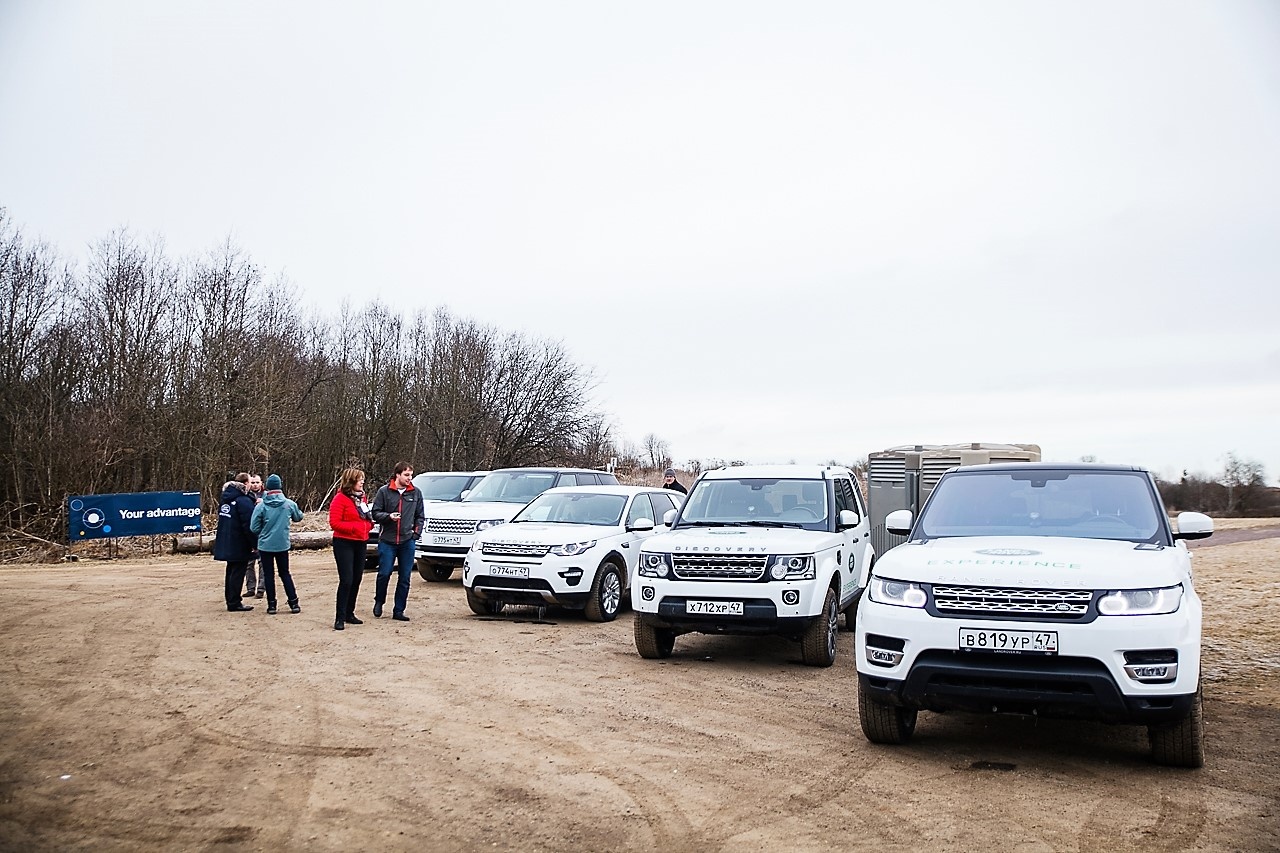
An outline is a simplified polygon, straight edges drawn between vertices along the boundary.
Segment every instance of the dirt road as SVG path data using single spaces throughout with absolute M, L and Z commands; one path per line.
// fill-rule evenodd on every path
M 1150 765 L 1144 730 L 1095 724 L 925 714 L 908 747 L 872 747 L 858 730 L 851 634 L 842 634 L 839 660 L 828 670 L 800 666 L 797 646 L 784 641 L 683 636 L 669 661 L 644 661 L 633 652 L 630 612 L 603 626 L 555 610 L 542 622 L 531 608 L 494 621 L 470 615 L 458 580 L 430 585 L 415 577 L 407 624 L 370 617 L 372 575 L 361 592 L 363 625 L 331 630 L 335 574 L 328 551 L 295 554 L 302 614 L 226 613 L 221 602 L 221 566 L 202 556 L 0 569 L 0 637 L 5 669 L 0 685 L 0 848 L 7 850 L 795 850 L 871 849 L 1065 851 L 1280 850 L 1280 659 L 1276 609 L 1280 599 L 1280 539 L 1261 539 L 1196 550 L 1197 582 L 1206 607 L 1207 767 L 1195 772 Z

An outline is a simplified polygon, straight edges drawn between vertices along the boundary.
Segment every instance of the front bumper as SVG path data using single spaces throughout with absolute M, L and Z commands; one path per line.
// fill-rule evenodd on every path
M 581 610 L 589 599 L 591 586 L 595 579 L 595 563 L 571 558 L 559 560 L 544 560 L 540 563 L 525 563 L 514 560 L 503 560 L 502 565 L 522 565 L 528 568 L 528 577 L 519 578 L 491 575 L 493 564 L 474 554 L 468 554 L 464 562 L 463 584 L 481 599 L 534 606 L 552 605 Z
M 636 576 L 631 587 L 631 605 L 637 615 L 653 626 L 683 632 L 739 634 L 780 634 L 786 636 L 798 636 L 822 611 L 827 589 L 819 580 L 727 582 L 723 581 L 688 581 Z M 687 608 L 688 601 L 742 602 L 742 615 L 689 614 Z
M 1110 722 L 1157 722 L 1179 719 L 1188 712 L 1199 684 L 1200 624 L 1198 608 L 1189 606 L 1175 613 L 1156 616 L 1100 617 L 1088 623 L 1066 624 L 1047 621 L 1005 621 L 987 618 L 937 618 L 922 610 L 890 606 L 863 599 L 857 619 L 856 661 L 861 689 L 885 703 L 916 709 L 1024 713 L 1058 717 L 1099 719 Z M 1025 631 L 1055 631 L 1058 635 L 1058 654 L 1048 655 L 966 651 L 959 650 L 960 628 Z M 1164 681 L 1140 681 L 1126 670 L 1126 654 L 1158 651 L 1176 655 L 1176 675 Z

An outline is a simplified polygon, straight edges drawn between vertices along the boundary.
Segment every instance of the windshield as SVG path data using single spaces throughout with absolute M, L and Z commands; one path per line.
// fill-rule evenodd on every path
M 521 471 L 523 472 L 496 472 L 489 475 L 467 495 L 466 501 L 479 502 L 486 501 L 525 504 L 556 484 L 557 475 L 554 471 L 538 472 Z
M 751 478 L 731 479 L 704 479 L 697 483 L 686 500 L 676 527 L 751 524 L 765 526 L 800 527 L 813 530 L 827 530 L 828 507 L 826 482 L 818 479 Z
M 423 475 L 414 480 L 415 487 L 421 491 L 423 499 L 438 501 L 457 501 L 472 478 L 470 474 L 452 475 Z
M 576 491 L 571 493 L 560 493 L 542 494 L 532 501 L 513 518 L 511 523 L 532 522 L 568 523 L 607 526 L 615 526 L 619 524 L 627 497 L 620 495 L 597 494 Z
M 1162 533 L 1158 503 L 1145 476 L 1135 472 L 1080 472 L 1039 470 L 1023 472 L 996 472 L 950 476 L 942 479 L 924 508 L 915 535 L 926 538 L 972 536 L 1051 536 L 1157 542 Z

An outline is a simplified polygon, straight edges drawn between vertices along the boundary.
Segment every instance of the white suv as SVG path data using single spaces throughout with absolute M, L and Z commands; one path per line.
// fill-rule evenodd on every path
M 778 465 L 721 468 L 704 473 L 694 485 L 669 532 L 644 541 L 637 578 L 631 589 L 636 649 L 643 658 L 662 658 L 672 654 L 675 638 L 681 633 L 776 634 L 800 641 L 804 664 L 829 667 L 835 660 L 839 611 L 844 610 L 851 628 L 856 606 L 874 559 L 863 498 L 849 469 L 833 466 Z
M 534 499 L 506 524 L 477 534 L 464 563 L 463 582 L 468 603 L 475 614 L 496 614 L 507 604 L 543 606 L 553 605 L 582 610 L 591 621 L 613 620 L 634 576 L 641 542 L 663 528 L 663 517 L 674 510 L 682 494 L 660 489 L 622 486 L 581 486 L 548 490 Z
M 1198 513 L 1182 513 L 1173 532 L 1151 475 L 1140 468 L 1081 464 L 1022 463 L 956 468 L 942 476 L 913 527 L 909 509 L 888 514 L 886 528 L 911 538 L 880 557 L 858 612 L 856 637 L 860 719 L 865 737 L 876 743 L 903 743 L 912 735 L 919 710 L 1021 713 L 1147 725 L 1153 758 L 1160 763 L 1198 768 L 1203 762 L 1203 724 L 1200 679 L 1201 605 L 1192 583 L 1191 558 L 1183 540 L 1210 536 L 1213 521 Z
M 531 500 L 548 489 L 559 486 L 617 484 L 616 476 L 608 472 L 571 468 L 508 468 L 489 473 L 460 502 L 425 504 L 426 521 L 415 549 L 415 564 L 420 575 L 427 581 L 443 581 L 449 579 L 454 569 L 462 566 L 476 533 L 505 523 Z

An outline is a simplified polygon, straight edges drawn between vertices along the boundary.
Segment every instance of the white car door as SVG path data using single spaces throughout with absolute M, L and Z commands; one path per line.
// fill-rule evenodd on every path
M 868 580 L 870 561 L 869 520 L 856 485 L 847 476 L 839 476 L 834 481 L 837 511 L 848 509 L 854 512 L 858 520 L 857 524 L 841 531 L 846 552 L 843 558 L 849 580 L 842 585 L 846 600 L 840 603 L 844 606 L 865 587 Z

